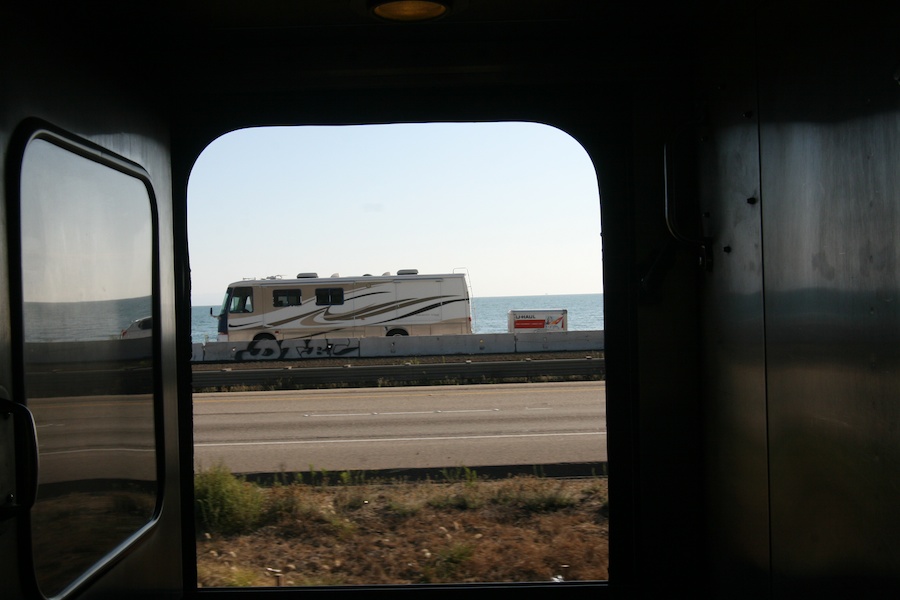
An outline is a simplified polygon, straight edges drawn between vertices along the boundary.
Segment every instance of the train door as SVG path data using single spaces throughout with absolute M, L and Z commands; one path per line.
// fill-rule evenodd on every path
M 15 572 L 4 570 L 4 595 L 54 598 L 91 597 L 89 590 L 146 586 L 139 576 L 133 584 L 116 584 L 138 566 L 123 564 L 146 551 L 147 539 L 157 537 L 164 474 L 160 367 L 158 235 L 157 208 L 148 175 L 141 167 L 97 146 L 34 120 L 20 127 L 10 149 L 14 174 L 8 177 L 9 267 L 12 373 L 0 399 L 0 425 L 4 441 L 14 439 L 14 449 L 4 442 L 2 454 L 0 544 L 5 558 L 15 546 Z M 127 337 L 121 333 L 130 322 L 151 316 L 153 326 L 148 335 Z

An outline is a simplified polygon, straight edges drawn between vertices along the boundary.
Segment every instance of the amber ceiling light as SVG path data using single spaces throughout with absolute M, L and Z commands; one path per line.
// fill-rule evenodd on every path
M 369 3 L 371 13 L 382 19 L 398 22 L 418 22 L 432 20 L 445 16 L 450 10 L 450 0 L 374 0 Z

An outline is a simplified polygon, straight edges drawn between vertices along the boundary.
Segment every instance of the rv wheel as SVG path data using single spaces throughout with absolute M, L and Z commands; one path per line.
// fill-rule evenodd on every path
M 269 334 L 257 334 L 253 339 L 253 341 L 272 340 L 273 342 L 276 338 L 273 335 Z
M 388 331 L 386 335 L 389 336 L 407 336 L 408 334 L 405 330 L 399 329 L 393 329 Z

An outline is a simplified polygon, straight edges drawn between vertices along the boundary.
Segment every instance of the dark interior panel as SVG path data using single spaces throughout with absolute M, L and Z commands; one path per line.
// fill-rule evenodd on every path
M 801 590 L 829 594 L 839 589 L 881 593 L 896 584 L 898 524 L 889 505 L 898 492 L 895 474 L 899 459 L 895 434 L 900 408 L 889 389 L 896 388 L 898 315 L 894 300 L 898 291 L 896 230 L 898 225 L 897 133 L 900 129 L 900 98 L 895 74 L 898 45 L 894 36 L 870 35 L 877 30 L 878 13 L 847 11 L 843 24 L 828 39 L 798 46 L 788 22 L 770 26 L 772 40 L 786 52 L 764 53 L 760 82 L 761 130 L 760 141 L 765 251 L 767 359 L 773 587 L 777 596 L 789 596 Z M 803 18 L 805 28 L 821 31 L 832 26 L 826 21 Z

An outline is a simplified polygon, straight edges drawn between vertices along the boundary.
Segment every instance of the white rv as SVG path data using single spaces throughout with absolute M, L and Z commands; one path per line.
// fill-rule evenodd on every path
M 421 275 L 415 270 L 401 270 L 394 275 L 347 277 L 334 276 L 321 278 L 314 273 L 299 273 L 295 279 L 273 277 L 240 281 L 229 285 L 218 318 L 218 341 L 282 340 L 331 337 L 363 338 L 375 336 L 438 335 L 471 334 L 470 299 L 464 273 Z

